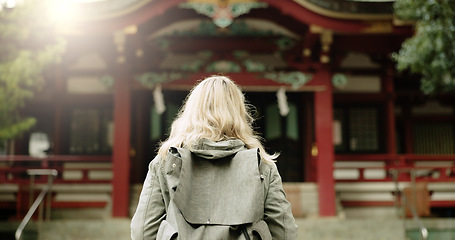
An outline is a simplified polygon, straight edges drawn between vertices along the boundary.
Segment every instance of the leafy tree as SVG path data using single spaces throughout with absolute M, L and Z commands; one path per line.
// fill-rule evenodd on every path
M 421 89 L 425 94 L 429 94 L 453 91 L 455 90 L 455 0 L 399 0 L 394 3 L 395 14 L 401 19 L 416 21 L 415 28 L 415 35 L 403 42 L 401 49 L 392 56 L 397 62 L 397 70 L 403 70 L 408 69 L 413 73 L 421 75 Z
M 18 2 L 15 7 L 9 8 L 0 1 L 0 143 L 6 140 L 13 139 L 33 126 L 37 120 L 33 118 L 21 116 L 20 111 L 24 105 L 26 100 L 32 98 L 35 92 L 43 86 L 44 82 L 42 74 L 47 67 L 60 61 L 60 57 L 65 50 L 66 43 L 62 37 L 59 37 L 49 12 L 52 2 L 50 1 L 24 0 Z

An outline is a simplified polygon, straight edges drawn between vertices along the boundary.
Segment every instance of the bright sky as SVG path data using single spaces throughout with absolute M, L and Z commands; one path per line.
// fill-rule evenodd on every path
M 17 1 L 18 3 L 18 0 L 0 0 L 0 10 L 4 7 L 8 8 L 12 8 L 15 7 Z
M 12 8 L 16 6 L 19 3 L 27 0 L 0 0 L 0 11 L 4 8 Z M 75 3 L 84 3 L 97 2 L 108 1 L 106 0 L 61 0 L 58 2 Z

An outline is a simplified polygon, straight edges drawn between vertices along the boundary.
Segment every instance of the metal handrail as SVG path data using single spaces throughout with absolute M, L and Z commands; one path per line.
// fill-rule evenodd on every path
M 413 219 L 417 224 L 419 228 L 422 239 L 422 240 L 426 240 L 428 237 L 428 230 L 424 225 L 419 216 L 413 204 L 410 203 L 405 195 L 406 194 L 401 194 L 402 203 L 409 208 L 413 217 Z M 398 184 L 398 174 L 400 170 L 403 171 L 403 170 L 403 169 L 397 170 L 399 169 L 391 169 L 392 174 L 395 185 L 395 195 L 396 199 L 395 204 L 398 209 L 398 199 L 400 191 Z M 409 171 L 411 175 L 411 181 L 413 198 L 414 202 L 416 200 L 415 179 L 415 170 L 413 169 L 406 169 L 408 170 L 404 170 L 404 171 Z
M 52 186 L 53 182 L 53 181 L 58 174 L 57 170 L 53 169 L 30 169 L 26 171 L 28 172 L 27 173 L 32 176 L 39 175 L 47 175 L 48 177 L 48 182 L 47 184 L 42 190 L 32 205 L 22 221 L 21 222 L 17 229 L 15 233 L 15 238 L 16 240 L 20 240 L 24 229 L 39 206 L 47 193 L 49 192 Z
M 409 207 L 411 212 L 413 216 L 414 221 L 416 221 L 418 226 L 423 240 L 426 240 L 428 237 L 428 231 L 426 227 L 425 227 L 423 223 L 420 219 L 414 206 L 408 201 L 407 197 L 404 194 L 400 197 L 402 197 L 402 201 Z

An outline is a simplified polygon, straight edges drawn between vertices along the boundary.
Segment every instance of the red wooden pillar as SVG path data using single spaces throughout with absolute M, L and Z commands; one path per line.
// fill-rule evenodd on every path
M 314 80 L 322 84 L 327 88 L 323 91 L 318 91 L 314 93 L 315 132 L 316 145 L 318 149 L 316 170 L 319 195 L 319 212 L 320 216 L 336 216 L 335 192 L 333 175 L 334 155 L 333 132 L 333 103 L 331 79 L 331 74 L 326 70 L 322 70 L 313 76 Z
M 316 172 L 314 171 L 316 168 L 316 159 L 312 154 L 312 150 L 315 145 L 313 138 L 313 134 L 311 134 L 314 128 L 314 119 L 313 108 L 312 104 L 314 105 L 313 101 L 310 101 L 309 96 L 303 94 L 302 101 L 303 109 L 300 111 L 304 111 L 305 120 L 303 124 L 305 127 L 304 146 L 303 146 L 305 158 L 304 169 L 305 182 L 316 182 L 317 180 Z M 310 96 L 313 98 L 313 95 Z
M 396 143 L 395 115 L 394 104 L 394 96 L 393 73 L 393 66 L 389 66 L 383 81 L 384 83 L 383 90 L 386 94 L 387 98 L 386 103 L 386 133 L 387 143 L 386 147 L 387 153 L 392 154 L 397 154 Z
M 113 187 L 112 197 L 113 201 L 112 208 L 112 213 L 113 217 L 129 217 L 130 176 L 130 157 L 129 153 L 130 147 L 130 130 L 131 104 L 130 81 L 127 68 L 123 57 L 119 55 L 117 61 L 115 81 L 114 104 L 114 129 L 113 160 L 113 179 L 112 183 Z

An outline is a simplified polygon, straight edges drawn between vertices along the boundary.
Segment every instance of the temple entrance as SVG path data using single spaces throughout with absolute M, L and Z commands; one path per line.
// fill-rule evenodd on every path
M 152 159 L 156 156 L 160 141 L 164 141 L 168 136 L 172 122 L 177 114 L 188 92 L 188 91 L 163 90 L 165 109 L 161 113 L 155 104 L 152 91 L 146 90 L 136 91 L 133 95 L 132 137 L 131 135 L 132 145 L 131 163 L 132 172 L 131 179 L 132 183 L 142 183 L 144 180 L 148 169 L 148 165 Z
M 309 94 L 293 92 L 287 92 L 287 97 L 289 108 L 289 112 L 287 116 L 281 116 L 278 107 L 275 92 L 247 92 L 245 95 L 248 102 L 255 106 L 256 112 L 254 114 L 257 119 L 254 126 L 256 131 L 264 138 L 264 144 L 268 153 L 279 152 L 280 156 L 277 160 L 277 165 L 284 182 L 303 182 L 305 178 L 305 164 L 308 134 L 312 135 L 311 131 L 307 130 L 307 120 L 312 118 L 305 109 Z M 133 96 L 132 146 L 132 152 L 131 156 L 132 166 L 132 182 L 137 183 L 141 183 L 145 177 L 150 160 L 155 157 L 159 142 L 167 138 L 171 124 L 189 91 L 164 90 L 163 92 L 166 109 L 160 114 L 158 113 L 153 99 L 153 95 L 151 91 L 137 91 Z
M 278 152 L 280 155 L 276 163 L 284 182 L 303 182 L 305 178 L 305 152 L 307 148 L 307 135 L 312 136 L 312 132 L 308 130 L 306 121 L 311 118 L 306 116 L 308 111 L 305 111 L 304 106 L 308 106 L 307 102 L 308 98 L 305 93 L 295 92 L 286 92 L 289 109 L 289 113 L 285 116 L 280 115 L 276 94 L 275 92 L 248 92 L 246 95 L 247 100 L 254 105 L 257 111 L 256 116 L 257 120 L 255 124 L 255 129 L 264 139 L 264 143 L 266 150 L 270 153 Z

